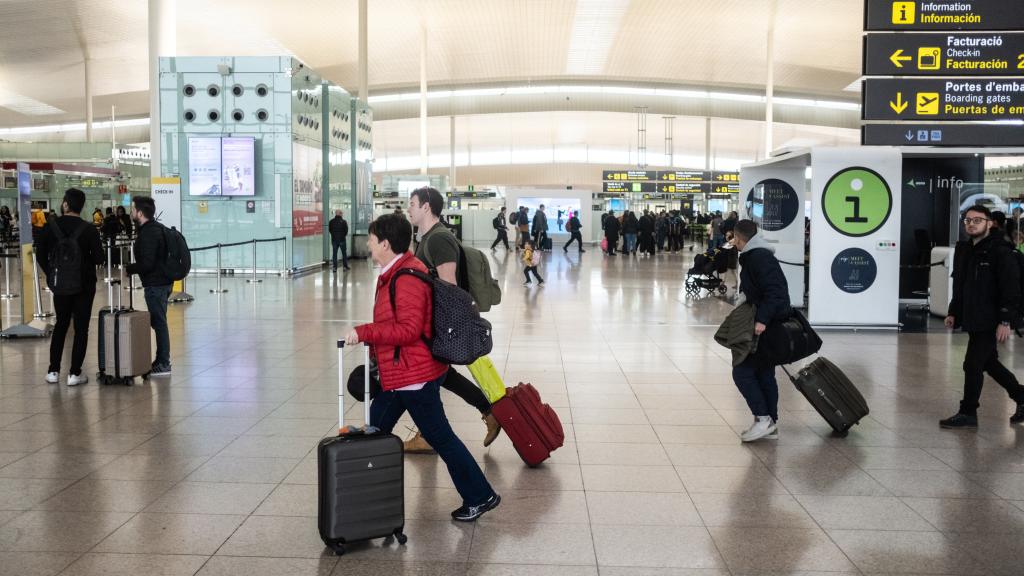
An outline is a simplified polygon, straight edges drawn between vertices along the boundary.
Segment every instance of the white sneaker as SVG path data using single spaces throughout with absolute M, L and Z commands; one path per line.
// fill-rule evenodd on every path
M 87 383 L 89 380 L 88 376 L 81 374 L 79 375 L 69 375 L 67 386 L 76 386 Z
M 741 434 L 741 440 L 744 442 L 752 442 L 769 436 L 774 433 L 777 433 L 777 427 L 770 416 L 757 416 L 752 426 Z
M 59 382 L 59 372 L 49 372 L 45 378 L 46 382 L 49 383 L 54 384 Z

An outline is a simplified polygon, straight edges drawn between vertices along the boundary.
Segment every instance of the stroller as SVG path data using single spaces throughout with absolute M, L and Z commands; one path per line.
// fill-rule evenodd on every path
M 735 247 L 727 245 L 720 248 L 709 249 L 695 257 L 693 266 L 687 272 L 685 283 L 685 291 L 692 296 L 698 296 L 702 290 L 707 290 L 710 294 L 717 290 L 723 296 L 727 291 L 727 286 L 721 275 L 729 269 L 730 262 L 736 251 Z

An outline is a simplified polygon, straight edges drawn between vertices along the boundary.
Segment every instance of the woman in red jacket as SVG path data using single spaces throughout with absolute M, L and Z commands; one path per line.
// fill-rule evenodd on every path
M 473 521 L 500 504 L 500 497 L 489 484 L 478 464 L 450 426 L 440 398 L 439 387 L 450 367 L 434 358 L 424 340 L 432 337 L 432 289 L 420 279 L 404 275 L 397 280 L 394 308 L 390 299 L 389 285 L 397 270 L 408 268 L 426 272 L 426 267 L 408 251 L 412 236 L 412 226 L 404 216 L 389 214 L 380 217 L 369 225 L 368 246 L 373 262 L 382 267 L 377 283 L 372 323 L 358 326 L 347 335 L 346 342 L 351 345 L 364 342 L 370 345 L 378 366 L 382 392 L 371 401 L 371 424 L 388 434 L 407 410 L 422 434 L 446 464 L 453 482 L 463 501 L 463 506 L 451 513 L 454 520 Z

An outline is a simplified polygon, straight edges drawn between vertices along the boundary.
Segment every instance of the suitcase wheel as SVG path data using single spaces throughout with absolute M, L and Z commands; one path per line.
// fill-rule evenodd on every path
M 346 550 L 343 544 L 339 543 L 328 544 L 329 546 L 334 553 L 338 556 L 344 555 Z
M 150 379 L 151 373 L 152 372 L 145 372 L 141 377 L 144 381 L 148 381 Z
M 407 541 L 407 536 L 403 533 L 401 529 L 397 529 L 394 534 L 396 541 L 401 545 L 405 545 Z
M 849 434 L 849 429 L 846 429 L 842 430 L 834 430 L 832 434 L 833 437 L 842 438 L 846 438 Z

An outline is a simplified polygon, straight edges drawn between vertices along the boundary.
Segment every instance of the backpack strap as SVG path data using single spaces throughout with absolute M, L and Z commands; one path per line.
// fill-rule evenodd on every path
M 393 315 L 397 316 L 397 306 L 395 301 L 397 280 L 403 276 L 412 276 L 420 280 L 428 285 L 433 292 L 435 278 L 433 276 L 411 268 L 401 268 L 395 272 L 389 283 L 389 294 Z M 397 364 L 400 354 L 401 346 L 395 346 L 393 355 L 394 361 Z M 432 344 L 431 340 L 427 338 L 421 333 L 420 338 L 429 348 Z

